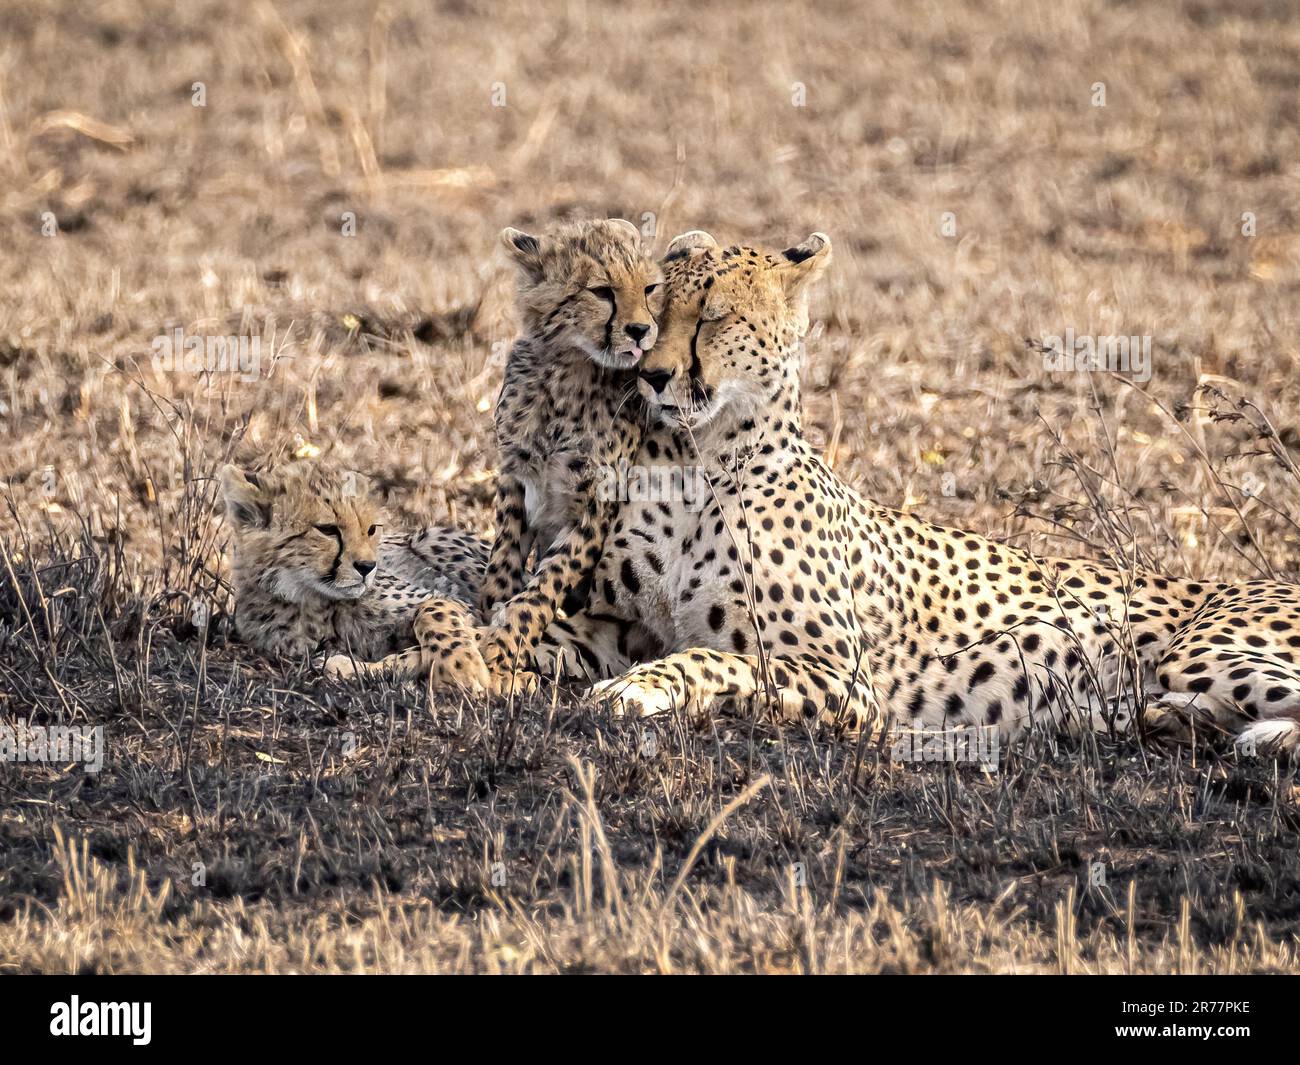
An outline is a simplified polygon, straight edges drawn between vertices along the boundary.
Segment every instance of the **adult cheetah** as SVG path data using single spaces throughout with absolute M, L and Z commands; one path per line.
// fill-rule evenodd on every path
M 639 387 L 659 425 L 646 432 L 637 461 L 651 467 L 699 466 L 712 487 L 704 506 L 668 500 L 622 506 L 610 533 L 585 615 L 569 621 L 604 669 L 625 668 L 596 688 L 621 711 L 644 714 L 768 692 L 786 713 L 853 715 L 928 730 L 991 725 L 1007 736 L 1037 720 L 1124 729 L 1139 707 L 1205 714 L 1252 746 L 1294 749 L 1300 741 L 1300 616 L 1295 585 L 1261 580 L 1235 584 L 1186 580 L 1079 559 L 1039 558 L 974 533 L 948 529 L 864 499 L 830 470 L 803 437 L 798 375 L 800 341 L 807 329 L 807 292 L 831 258 L 830 241 L 820 233 L 777 255 L 747 247 L 723 247 L 698 231 L 674 240 L 665 259 L 666 305 L 655 350 L 642 362 Z M 657 639 L 665 657 L 638 665 L 622 660 L 610 624 L 623 636 L 633 627 Z

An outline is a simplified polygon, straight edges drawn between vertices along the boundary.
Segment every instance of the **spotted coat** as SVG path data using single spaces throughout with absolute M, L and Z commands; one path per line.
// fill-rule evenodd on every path
M 1295 586 L 1270 580 L 1233 584 L 1182 579 L 1080 559 L 1041 558 L 974 533 L 945 528 L 865 499 L 836 476 L 803 437 L 798 379 L 800 340 L 807 328 L 806 290 L 831 257 L 829 241 L 819 234 L 781 254 L 718 246 L 707 234 L 693 233 L 674 241 L 665 263 L 667 298 L 658 345 L 642 366 L 640 388 L 658 422 L 642 441 L 637 462 L 662 467 L 696 466 L 711 486 L 703 499 L 627 503 L 617 512 L 585 614 L 569 621 L 607 678 L 596 689 L 620 711 L 645 714 L 727 698 L 767 700 L 787 714 L 822 715 L 929 730 L 988 724 L 1009 735 L 1036 721 L 1125 729 L 1142 706 L 1149 719 L 1201 717 L 1238 732 L 1243 743 L 1293 748 L 1300 737 L 1300 610 Z M 631 632 L 640 646 L 658 645 L 660 658 L 637 664 L 625 653 Z

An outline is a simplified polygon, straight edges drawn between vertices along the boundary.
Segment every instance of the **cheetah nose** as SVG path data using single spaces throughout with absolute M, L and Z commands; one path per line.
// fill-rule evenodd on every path
M 358 560 L 353 563 L 354 568 L 363 579 L 376 569 L 376 561 L 366 561 Z
M 651 370 L 641 369 L 638 376 L 650 385 L 656 393 L 661 393 L 671 380 L 674 372 L 667 370 Z
M 626 324 L 625 331 L 632 340 L 640 346 L 650 331 L 650 326 L 646 324 Z

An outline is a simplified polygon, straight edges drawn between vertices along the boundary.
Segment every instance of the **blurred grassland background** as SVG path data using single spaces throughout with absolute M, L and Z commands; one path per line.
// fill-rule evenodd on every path
M 224 458 L 324 454 L 374 475 L 395 518 L 488 527 L 494 466 L 490 415 L 513 326 L 510 273 L 495 249 L 500 228 L 611 214 L 652 225 L 658 249 L 686 228 L 779 248 L 825 230 L 836 259 L 815 300 L 805 376 L 808 432 L 845 480 L 881 501 L 1049 552 L 1137 557 L 1179 573 L 1296 578 L 1300 553 L 1300 11 L 1284 0 L 757 3 L 103 2 L 0 1 L 0 576 L 0 716 L 113 721 L 120 753 L 102 778 L 0 764 L 0 895 L 41 900 L 54 917 L 12 901 L 0 913 L 0 941 L 21 968 L 871 969 L 1290 967 L 1300 916 L 1293 778 L 1116 747 L 1037 750 L 1024 792 L 945 767 L 860 771 L 863 754 L 835 737 L 666 734 L 673 786 L 638 760 L 636 733 L 593 721 L 582 703 L 523 714 L 461 703 L 430 732 L 426 694 L 343 692 L 298 675 L 278 680 L 226 640 L 226 562 L 210 476 Z M 730 854 L 707 849 L 700 907 L 683 917 L 666 891 L 644 927 L 590 885 L 670 881 L 716 810 L 765 771 L 798 800 L 753 796 L 722 833 L 753 837 Z M 1152 337 L 1151 381 L 1046 371 L 1039 342 L 1066 333 Z M 149 358 L 155 336 L 174 330 L 261 338 L 258 377 L 160 371 Z M 1145 918 L 1076 892 L 1092 855 L 1124 844 L 1151 891 Z M 187 882 L 191 860 L 222 868 L 223 894 L 175 887 L 159 906 L 174 930 L 159 940 L 140 892 Z M 529 888 L 505 900 L 485 871 L 498 848 L 517 854 L 534 846 Z M 1078 795 L 1092 787 L 1139 825 L 1126 836 Z M 303 906 L 322 924 L 306 945 L 276 939 Z M 826 877 L 802 896 L 778 872 L 798 860 Z M 579 766 L 595 761 L 621 782 L 583 796 Z M 362 754 L 345 760 L 330 746 L 339 728 L 362 731 Z M 1209 779 L 1222 789 L 1213 832 L 1200 823 Z M 343 799 L 320 811 L 321 757 Z M 593 859 L 593 818 L 616 843 Z M 882 841 L 883 801 L 904 834 Z M 193 624 L 196 603 L 212 611 L 206 642 Z M 562 780 L 576 806 L 549 804 Z M 363 913 L 357 941 L 341 915 Z M 236 927 L 259 946 L 231 948 Z

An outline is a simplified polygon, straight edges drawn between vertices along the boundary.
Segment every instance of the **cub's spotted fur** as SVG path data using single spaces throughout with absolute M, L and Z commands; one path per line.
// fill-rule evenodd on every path
M 666 502 L 623 505 L 613 524 L 586 613 L 569 620 L 593 644 L 614 618 L 621 632 L 637 627 L 664 647 L 664 658 L 630 667 L 598 690 L 625 711 L 645 713 L 770 692 L 787 712 L 843 714 L 930 730 L 988 724 L 1010 734 L 1039 719 L 1127 728 L 1140 704 L 1155 716 L 1199 714 L 1239 733 L 1245 745 L 1295 748 L 1300 740 L 1300 597 L 1295 586 L 1266 580 L 1234 584 L 1188 580 L 1085 560 L 1037 557 L 973 533 L 941 527 L 864 499 L 835 475 L 803 438 L 798 378 L 799 342 L 807 328 L 806 289 L 830 259 L 830 242 L 820 234 L 780 254 L 718 245 L 708 234 L 694 233 L 675 240 L 665 261 L 667 296 L 658 345 L 642 364 L 640 388 L 659 424 L 644 435 L 638 464 L 701 466 L 713 488 L 705 507 Z
M 519 268 L 518 299 L 524 333 L 510 353 L 494 419 L 501 459 L 496 495 L 495 538 L 479 605 L 492 624 L 479 641 L 486 664 L 495 674 L 533 650 L 569 594 L 574 593 L 598 560 L 617 501 L 598 487 L 603 474 L 636 452 L 644 413 L 635 389 L 635 367 L 655 342 L 660 271 L 631 222 L 615 219 L 568 224 L 540 237 L 506 228 L 501 241 Z M 526 562 L 535 549 L 538 561 L 525 589 Z
M 233 580 L 236 603 L 236 629 L 245 641 L 269 653 L 296 658 L 333 653 L 326 668 L 335 675 L 352 675 L 354 659 L 367 663 L 366 670 L 390 669 L 402 676 L 428 672 L 436 682 L 480 691 L 489 686 L 489 676 L 477 649 L 471 606 L 482 578 L 486 553 L 481 540 L 455 530 L 435 527 L 412 533 L 381 536 L 383 519 L 364 476 L 302 461 L 258 474 L 227 465 L 221 472 L 222 495 L 233 532 Z

